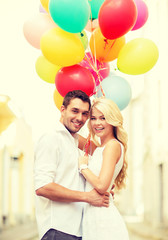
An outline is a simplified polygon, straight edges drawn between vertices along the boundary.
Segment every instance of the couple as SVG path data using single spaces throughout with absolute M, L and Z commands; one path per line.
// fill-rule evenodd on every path
M 61 118 L 53 132 L 43 135 L 40 139 L 36 147 L 35 155 L 34 178 L 36 194 L 36 216 L 39 232 L 40 239 L 45 240 L 100 240 L 105 239 L 124 240 L 128 240 L 128 233 L 123 220 L 113 202 L 113 198 L 109 193 L 113 183 L 120 189 L 124 182 L 126 164 L 125 159 L 127 136 L 122 126 L 123 122 L 122 116 L 116 104 L 110 100 L 103 98 L 96 99 L 91 108 L 90 98 L 81 90 L 76 90 L 68 93 L 64 98 L 61 108 Z M 86 143 L 86 139 L 78 135 L 77 133 L 85 123 L 89 116 L 88 126 L 93 140 L 89 147 L 89 153 L 92 155 L 89 161 L 87 156 L 80 157 L 80 148 L 82 151 Z M 100 141 L 96 141 L 96 135 Z

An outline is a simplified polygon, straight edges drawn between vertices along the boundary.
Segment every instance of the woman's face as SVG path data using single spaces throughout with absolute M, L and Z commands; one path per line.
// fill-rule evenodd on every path
M 92 130 L 98 137 L 103 138 L 109 137 L 113 136 L 113 126 L 107 123 L 105 118 L 102 112 L 101 112 L 97 109 L 94 107 L 93 106 L 91 115 L 90 120 L 90 122 Z

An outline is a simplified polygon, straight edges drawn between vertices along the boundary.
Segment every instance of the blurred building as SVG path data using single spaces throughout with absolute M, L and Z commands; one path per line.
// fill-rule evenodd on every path
M 29 125 L 25 121 L 21 114 L 16 107 L 12 102 L 8 96 L 0 95 L 0 228 L 4 228 L 8 226 L 13 226 L 19 223 L 32 219 L 34 216 L 33 191 L 33 173 L 32 169 L 33 165 L 33 145 L 31 129 Z
M 125 116 L 129 139 L 128 154 L 128 161 L 129 165 L 128 170 L 128 181 L 126 190 L 123 191 L 120 197 L 120 208 L 122 212 L 129 216 L 134 216 L 139 217 L 139 221 L 143 221 L 147 225 L 152 228 L 148 230 L 152 232 L 154 228 L 160 228 L 168 229 L 168 153 L 167 141 L 168 135 L 168 96 L 167 92 L 168 86 L 167 57 L 168 53 L 168 47 L 167 43 L 168 37 L 168 28 L 165 27 L 165 23 L 168 23 L 168 1 L 166 0 L 161 1 L 157 0 L 152 1 L 146 0 L 149 8 L 149 18 L 144 28 L 141 33 L 141 36 L 151 39 L 155 42 L 159 50 L 159 58 L 155 67 L 150 71 L 144 75 L 136 76 L 132 79 L 128 75 L 127 79 L 131 79 L 130 81 L 134 96 L 132 100 L 124 113 Z M 136 90 L 137 90 L 137 94 L 134 94 Z

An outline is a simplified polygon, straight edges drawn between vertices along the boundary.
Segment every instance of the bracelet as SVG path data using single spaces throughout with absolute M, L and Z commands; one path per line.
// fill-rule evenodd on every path
M 81 171 L 88 168 L 88 165 L 86 164 L 81 164 L 79 168 L 79 173 L 83 173 Z

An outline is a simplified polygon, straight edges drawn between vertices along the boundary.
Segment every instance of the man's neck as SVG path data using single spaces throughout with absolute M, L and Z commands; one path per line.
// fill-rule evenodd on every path
M 68 130 L 70 129 L 67 129 L 63 122 L 63 120 L 64 119 L 60 118 L 60 122 L 67 130 L 72 136 L 72 137 L 76 137 L 75 136 L 76 133 L 73 133 Z

